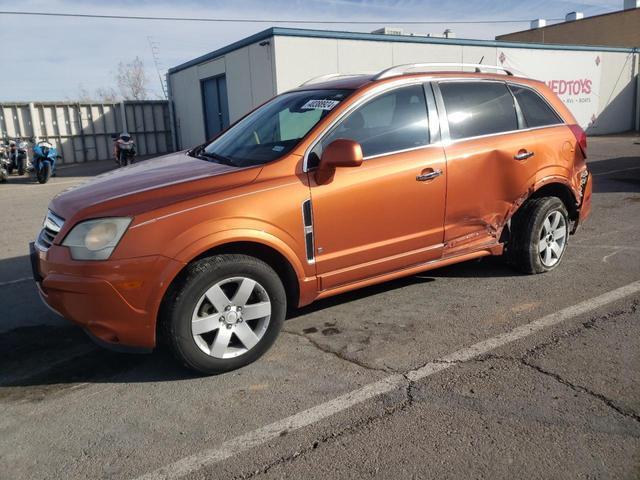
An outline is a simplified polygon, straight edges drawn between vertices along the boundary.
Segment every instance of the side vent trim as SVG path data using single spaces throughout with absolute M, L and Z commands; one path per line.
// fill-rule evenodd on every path
M 315 262 L 315 249 L 313 231 L 313 220 L 311 199 L 306 199 L 302 205 L 302 212 L 304 232 L 307 262 L 311 264 Z

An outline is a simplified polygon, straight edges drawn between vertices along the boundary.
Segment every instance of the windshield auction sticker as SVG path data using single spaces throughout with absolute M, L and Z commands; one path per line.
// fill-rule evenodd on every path
M 336 100 L 317 99 L 315 100 L 309 100 L 300 108 L 303 109 L 330 110 L 331 110 L 340 102 Z

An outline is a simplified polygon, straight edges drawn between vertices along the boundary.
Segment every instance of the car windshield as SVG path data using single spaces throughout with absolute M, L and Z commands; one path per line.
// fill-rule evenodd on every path
M 290 152 L 313 127 L 352 92 L 352 90 L 325 89 L 327 90 L 309 90 L 286 93 L 275 98 L 250 114 L 202 149 L 194 152 L 199 157 L 218 162 L 240 167 L 260 165 L 274 160 Z

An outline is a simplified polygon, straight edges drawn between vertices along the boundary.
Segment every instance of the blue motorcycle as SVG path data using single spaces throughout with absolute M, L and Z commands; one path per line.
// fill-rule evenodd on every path
M 38 142 L 33 148 L 34 157 L 32 163 L 37 181 L 42 184 L 47 183 L 51 176 L 55 176 L 55 167 L 56 161 L 59 156 L 55 147 L 47 142 Z

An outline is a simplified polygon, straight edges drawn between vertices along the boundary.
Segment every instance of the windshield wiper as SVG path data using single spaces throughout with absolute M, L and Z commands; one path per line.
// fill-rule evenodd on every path
M 216 153 L 210 153 L 203 150 L 197 156 L 208 161 L 214 160 L 219 163 L 231 166 L 237 166 L 232 159 Z

